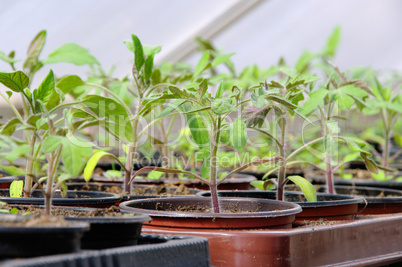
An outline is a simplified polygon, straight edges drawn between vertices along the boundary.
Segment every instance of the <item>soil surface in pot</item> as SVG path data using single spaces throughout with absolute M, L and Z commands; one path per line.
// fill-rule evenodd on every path
M 103 209 L 85 208 L 66 208 L 60 207 L 54 206 L 56 207 L 52 207 L 51 213 L 52 217 L 50 219 L 54 218 L 58 218 L 64 221 L 63 217 L 123 217 L 128 215 L 124 213 L 121 213 L 119 208 L 116 206 L 112 206 L 108 208 Z M 44 209 L 38 206 L 34 205 L 11 205 L 7 204 L 7 205 L 2 206 L 2 209 L 10 210 L 17 207 L 18 211 L 17 214 L 23 214 L 27 212 L 31 215 L 36 216 L 43 216 Z
M 7 219 L 7 216 L 0 216 L 0 225 L 2 226 L 15 227 L 50 227 L 48 226 L 55 227 L 65 227 L 69 225 L 69 221 L 68 223 L 63 217 L 53 216 L 47 216 L 43 215 L 43 211 L 42 213 L 33 214 L 29 214 L 33 216 L 27 216 L 26 219 L 21 220 L 17 221 L 13 220 L 11 221 Z M 20 214 L 24 213 L 25 212 L 21 212 Z
M 137 186 L 132 187 L 132 194 L 139 196 L 154 195 L 165 196 L 188 195 L 192 195 L 190 190 L 182 181 L 177 183 L 173 183 L 163 184 L 155 186 L 143 186 L 145 187 Z M 122 184 L 111 184 L 93 183 L 89 183 L 83 184 L 78 188 L 76 183 L 69 185 L 69 189 L 75 190 L 94 191 L 100 191 L 110 193 L 119 194 L 123 194 L 122 189 Z
M 163 205 L 163 203 L 156 203 L 156 210 L 161 210 L 171 212 L 181 212 L 202 213 L 212 213 L 213 211 L 210 207 L 194 205 L 186 205 L 174 207 L 173 206 L 169 207 L 169 205 Z M 239 208 L 240 202 L 237 202 L 228 209 L 223 209 L 222 208 L 221 213 L 247 213 L 258 212 L 259 210 L 258 208 L 253 210 L 252 209 L 246 210 L 248 209 L 241 209 Z M 278 211 L 276 210 L 271 210 L 274 211 Z M 163 207 L 161 208 L 158 207 Z

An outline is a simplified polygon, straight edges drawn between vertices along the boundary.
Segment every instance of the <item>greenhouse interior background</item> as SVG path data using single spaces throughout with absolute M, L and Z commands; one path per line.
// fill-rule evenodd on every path
M 172 1 L 158 0 L 143 1 L 131 0 L 102 1 L 96 0 L 72 0 L 68 1 L 54 0 L 16 0 L 12 1 L 0 0 L 0 50 L 6 54 L 15 51 L 16 59 L 24 59 L 30 42 L 40 30 L 47 30 L 47 40 L 41 56 L 45 57 L 52 51 L 64 44 L 70 42 L 76 43 L 86 48 L 100 63 L 104 71 L 114 67 L 114 76 L 123 77 L 130 74 L 133 61 L 132 53 L 126 48 L 124 41 L 130 39 L 131 34 L 136 34 L 145 45 L 162 45 L 162 51 L 156 57 L 157 62 L 169 61 L 174 62 L 181 61 L 195 64 L 200 57 L 194 38 L 198 36 L 211 41 L 215 47 L 226 53 L 236 53 L 232 58 L 237 71 L 248 65 L 256 64 L 262 67 L 268 67 L 277 63 L 281 56 L 292 65 L 304 50 L 316 51 L 321 49 L 333 28 L 339 25 L 342 31 L 342 38 L 334 62 L 342 69 L 358 66 L 369 66 L 378 69 L 402 71 L 402 15 L 402 1 L 396 0 L 379 1 L 375 0 L 340 0 L 336 1 L 322 0 L 226 0 L 216 1 L 176 0 Z M 89 70 L 87 66 L 76 66 L 64 63 L 49 64 L 39 71 L 32 84 L 37 86 L 51 67 L 59 76 L 72 73 L 85 77 Z M 11 114 L 3 98 L 0 102 L 2 122 L 6 122 Z M 0 71 L 12 71 L 7 63 L 0 61 Z M 5 91 L 5 87 L 0 84 L 0 90 Z

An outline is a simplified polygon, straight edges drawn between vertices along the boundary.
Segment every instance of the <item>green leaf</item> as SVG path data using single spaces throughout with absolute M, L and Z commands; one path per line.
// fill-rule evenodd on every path
M 56 85 L 56 87 L 60 89 L 64 94 L 67 94 L 76 87 L 79 86 L 86 84 L 84 82 L 79 76 L 75 75 L 70 75 L 62 78 Z
M 190 129 L 190 131 L 194 140 L 199 147 L 200 148 L 202 148 L 206 146 L 209 146 L 210 142 L 209 133 L 208 129 L 204 123 L 201 113 L 192 113 L 186 115 L 186 119 Z M 191 104 L 189 103 L 185 103 L 180 106 L 180 110 L 184 112 L 191 111 L 193 108 Z
M 307 200 L 307 201 L 312 202 L 316 202 L 317 200 L 316 192 L 313 185 L 307 180 L 304 178 L 300 176 L 288 176 L 287 179 L 288 179 L 294 183 L 299 186 Z
M 11 57 L 7 56 L 4 52 L 0 51 L 0 60 L 2 60 L 10 64 L 13 64 L 19 61 L 21 60 L 17 60 Z
M 245 130 L 246 126 L 246 124 L 242 121 L 241 117 L 238 117 L 228 128 L 226 132 L 227 132 L 228 136 L 229 136 L 231 145 L 236 149 L 241 152 L 243 151 L 245 146 L 247 142 L 248 136 Z
M 215 99 L 212 99 L 211 102 L 211 108 L 212 112 L 218 115 L 221 115 L 229 113 L 233 111 L 237 111 L 237 109 L 233 106 L 232 99 L 230 98 L 219 98 Z
M 206 159 L 210 157 L 210 147 L 205 147 L 203 148 L 198 151 L 197 152 L 195 156 L 195 161 L 198 162 Z
M 231 53 L 229 54 L 223 55 L 219 55 L 216 57 L 214 59 L 211 64 L 213 67 L 218 66 L 218 65 L 223 63 L 227 63 L 230 59 L 235 53 Z
M 184 99 L 178 99 L 173 102 L 168 104 L 168 107 L 163 110 L 158 116 L 157 119 L 158 119 L 162 118 L 166 116 L 172 112 L 179 108 L 179 106 L 186 102 L 186 100 Z
M 17 214 L 19 211 L 19 209 L 15 207 L 14 207 L 10 210 L 10 214 Z
M 10 136 L 14 133 L 15 129 L 18 124 L 22 124 L 22 123 L 19 118 L 13 118 L 7 122 L 1 129 L 0 133 L 4 135 Z
M 335 154 L 336 146 L 336 142 L 333 137 L 329 136 L 330 135 L 325 135 L 324 138 L 323 142 L 325 151 L 329 156 L 333 156 Z
M 150 179 L 160 179 L 162 177 L 163 173 L 163 172 L 156 171 L 152 171 L 148 173 L 147 178 Z
M 328 92 L 327 90 L 322 88 L 312 92 L 312 93 L 309 94 L 309 98 L 303 105 L 303 109 L 302 114 L 306 115 L 313 111 L 314 110 L 319 106 L 323 105 L 323 101 L 326 96 L 327 96 Z
M 300 57 L 296 63 L 295 67 L 298 73 L 301 73 L 306 70 L 311 61 L 317 55 L 308 51 L 303 51 L 302 55 Z
M 81 172 L 85 163 L 83 157 L 84 154 L 92 148 L 82 146 L 77 142 L 79 144 L 76 144 L 69 139 L 71 138 L 65 138 L 63 141 L 63 145 L 61 153 L 61 157 L 64 165 L 69 174 L 73 177 L 77 177 Z
M 27 57 L 23 65 L 24 70 L 31 72 L 39 62 L 39 56 L 41 53 L 43 49 L 46 39 L 46 31 L 42 29 L 35 37 L 30 44 L 30 45 L 27 52 Z
M 341 35 L 341 28 L 342 27 L 338 26 L 337 27 L 336 26 L 327 40 L 326 44 L 323 50 L 323 53 L 326 55 L 331 57 L 335 55 L 336 50 L 340 41 Z
M 296 77 L 298 73 L 297 72 L 296 70 L 291 68 L 287 66 L 282 66 L 284 67 L 280 67 L 280 71 L 284 73 L 288 76 L 292 78 Z
M 20 71 L 16 71 L 16 72 L 7 73 L 3 72 L 0 72 L 0 83 L 7 87 L 13 91 L 19 93 L 23 92 L 25 88 L 29 85 L 29 78 L 24 72 Z
M 362 148 L 366 146 L 365 142 L 358 139 L 357 138 L 343 137 L 342 139 L 347 142 L 348 145 L 351 150 L 361 152 L 366 154 L 369 156 L 371 156 L 371 153 Z
M 52 70 L 50 70 L 48 74 L 39 86 L 34 92 L 34 94 L 35 100 L 39 100 L 46 104 L 48 102 L 55 91 L 55 80 L 54 75 Z
M 210 56 L 210 52 L 209 51 L 205 51 L 196 66 L 193 75 L 193 79 L 196 79 L 204 70 L 208 65 Z
M 5 158 L 10 162 L 12 162 L 19 158 L 25 158 L 31 150 L 31 147 L 27 144 L 21 144 L 16 147 L 12 148 L 10 152 L 4 153 L 4 158 Z
M 369 156 L 371 155 L 363 152 L 360 153 L 360 154 L 363 159 L 364 159 L 367 170 L 375 174 L 378 174 L 379 172 L 378 168 L 375 162 Z
M 174 94 L 177 95 L 178 98 L 188 98 L 188 95 L 186 91 L 182 90 L 179 88 L 175 86 L 169 86 L 169 90 Z
M 346 94 L 344 94 L 340 93 L 342 94 L 337 94 L 336 97 L 338 105 L 338 107 L 340 110 L 344 110 L 349 109 L 353 106 L 354 102 L 355 102 L 354 99 Z
M 151 55 L 154 55 L 160 52 L 162 47 L 160 45 L 158 46 L 151 46 L 143 45 L 143 53 L 145 57 L 147 57 Z M 124 41 L 124 44 L 125 42 L 127 48 L 132 52 L 134 52 L 134 50 L 133 41 L 131 40 L 127 41 Z
M 152 74 L 153 64 L 154 59 L 154 55 L 149 55 L 151 56 L 148 56 L 145 62 L 144 75 L 144 79 L 145 77 L 146 82 L 149 82 L 150 78 Z
M 291 110 L 295 110 L 298 106 L 294 104 L 288 100 L 280 96 L 274 95 L 267 95 L 266 98 L 268 100 L 276 102 L 282 105 Z
M 340 133 L 340 127 L 338 126 L 338 122 L 336 121 L 330 120 L 326 122 L 326 124 L 330 134 L 336 134 Z
M 263 95 L 259 95 L 255 92 L 254 91 L 251 95 L 251 99 L 253 106 L 257 107 L 259 109 L 263 108 L 265 104 L 265 96 Z
M 200 83 L 198 91 L 199 97 L 199 101 L 201 102 L 203 96 L 207 93 L 208 89 L 208 80 L 206 79 L 202 79 L 201 83 Z M 219 88 L 221 87 L 222 83 L 219 86 Z M 219 91 L 219 89 L 217 90 Z
M 90 159 L 87 162 L 84 171 L 84 177 L 85 181 L 89 181 L 96 166 L 98 162 L 103 156 L 108 156 L 116 159 L 118 158 L 114 155 L 110 153 L 100 150 L 96 150 L 92 155 Z
M 144 58 L 143 46 L 142 45 L 139 39 L 136 35 L 132 34 L 131 37 L 132 37 L 134 52 L 134 56 L 135 66 L 138 72 L 139 72 L 141 68 L 144 64 L 145 63 Z
M 208 179 L 210 176 L 210 163 L 211 159 L 209 155 L 208 157 L 204 158 L 204 161 L 201 167 L 200 174 L 201 172 L 201 177 L 205 179 Z
M 123 173 L 121 171 L 117 170 L 107 170 L 107 171 L 103 173 L 104 178 L 105 177 L 112 178 L 119 178 L 123 177 Z
M 96 95 L 88 95 L 82 99 L 82 103 L 88 107 L 94 114 L 97 117 L 101 119 L 106 118 L 107 122 L 101 125 L 105 130 L 113 133 L 120 138 L 127 140 L 128 142 L 132 142 L 134 139 L 132 126 L 129 115 L 123 106 L 118 102 L 114 99 Z
M 62 136 L 53 135 L 47 137 L 43 140 L 42 147 L 43 152 L 48 153 L 50 153 L 56 151 L 57 148 L 63 143 L 64 139 Z
M 154 69 L 151 76 L 152 84 L 155 85 L 161 83 L 162 75 L 160 70 L 156 68 L 157 69 Z
M 215 98 L 222 98 L 224 90 L 225 90 L 224 86 L 224 82 L 222 81 L 219 85 L 219 86 L 215 95 Z
M 160 45 L 156 46 L 151 46 L 143 45 L 143 52 L 145 57 L 149 57 L 150 55 L 154 55 L 160 52 L 162 48 Z
M 66 182 L 64 181 L 60 183 L 60 190 L 63 197 L 66 197 L 68 192 L 68 186 Z
M 4 171 L 11 175 L 22 176 L 24 176 L 26 174 L 25 170 L 24 170 L 13 165 L 4 165 L 0 164 L 0 169 Z M 7 159 L 11 162 L 13 161 L 11 159 Z M 26 150 L 29 151 L 31 150 Z
M 350 96 L 352 96 L 356 98 L 361 99 L 367 96 L 368 94 L 367 92 L 362 89 L 359 88 L 352 85 L 345 85 L 347 86 L 343 86 L 337 89 L 337 91 L 339 91 Z
M 18 198 L 22 197 L 24 181 L 20 180 L 15 180 L 11 183 L 10 188 L 10 197 L 13 197 Z
M 250 185 L 258 189 L 266 191 L 275 190 L 276 188 L 276 184 L 270 179 L 271 180 L 263 181 L 254 181 L 250 182 Z
M 53 63 L 65 62 L 74 64 L 79 66 L 89 64 L 89 65 L 93 64 L 100 65 L 96 58 L 90 54 L 88 50 L 77 44 L 73 43 L 68 43 L 63 45 L 49 54 L 48 58 L 41 62 L 48 64 Z

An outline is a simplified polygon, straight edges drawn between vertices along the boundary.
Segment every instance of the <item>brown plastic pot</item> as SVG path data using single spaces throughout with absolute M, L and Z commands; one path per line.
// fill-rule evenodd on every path
M 303 211 L 295 216 L 297 221 L 304 220 L 317 220 L 321 219 L 330 220 L 352 220 L 359 211 L 359 204 L 364 203 L 364 199 L 360 197 L 341 195 L 334 195 L 321 193 L 317 193 L 317 202 L 306 202 L 305 198 L 301 192 L 285 192 L 285 200 L 289 202 L 293 202 L 298 204 L 302 207 Z M 219 191 L 218 195 L 224 197 L 237 197 L 246 198 L 269 199 L 276 199 L 276 192 L 270 191 L 257 191 L 247 190 L 245 191 Z M 210 192 L 201 192 L 196 195 L 210 197 Z
M 360 179 L 362 178 L 345 179 L 338 177 L 334 177 L 334 185 L 347 186 L 356 186 L 367 187 L 384 188 L 396 190 L 402 190 L 402 182 L 398 182 L 394 180 L 386 181 L 380 181 L 372 179 Z M 307 174 L 305 177 L 309 179 L 313 183 L 319 185 L 326 183 L 326 177 L 318 175 L 314 174 Z M 359 163 L 353 164 L 353 163 L 348 167 L 351 169 L 356 169 L 367 170 L 364 164 Z M 402 164 L 397 164 L 389 166 L 399 170 L 398 176 L 402 176 Z
M 182 212 L 176 210 L 181 210 L 185 207 L 196 208 L 203 211 L 207 210 L 211 210 L 211 199 L 203 197 L 167 197 L 169 198 L 133 200 L 121 203 L 120 208 L 125 211 L 148 214 L 151 218 L 152 222 L 143 224 L 158 227 L 169 227 L 201 229 L 239 229 L 262 228 L 290 228 L 295 218 L 296 214 L 301 212 L 301 207 L 297 204 L 272 200 L 236 198 L 220 198 L 220 207 L 223 213 L 214 213 L 210 211 L 202 212 Z M 227 212 L 229 210 L 234 212 Z
M 335 186 L 336 192 L 343 195 L 352 195 L 364 197 L 367 203 L 363 204 L 360 204 L 362 210 L 360 214 L 369 215 L 381 214 L 400 213 L 402 212 L 402 191 L 398 190 L 394 190 L 385 188 L 365 187 L 349 186 Z M 325 190 L 325 187 L 319 187 L 316 191 L 320 192 Z
M 338 221 L 334 224 L 302 226 L 289 229 L 226 230 L 222 229 L 195 229 L 167 227 L 157 227 L 149 225 L 143 227 L 143 232 L 157 234 L 182 235 L 200 236 L 208 238 L 211 261 L 211 265 L 219 267 L 228 266 L 233 267 L 276 266 L 281 267 L 296 266 L 379 266 L 402 261 L 402 253 L 400 249 L 402 245 L 402 214 L 397 214 L 393 216 L 378 217 L 374 216 L 359 216 L 359 220 L 351 221 Z

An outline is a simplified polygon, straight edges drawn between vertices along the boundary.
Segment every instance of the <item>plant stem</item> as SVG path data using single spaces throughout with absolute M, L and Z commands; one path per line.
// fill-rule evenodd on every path
M 332 160 L 330 155 L 327 151 L 327 147 L 326 149 L 324 145 L 325 152 L 325 156 L 324 161 L 325 159 L 325 167 L 327 187 L 327 192 L 330 194 L 335 194 L 333 176 L 331 160 Z M 323 137 L 325 138 L 325 136 L 330 136 L 330 132 L 327 125 L 327 119 L 330 118 L 326 116 L 324 111 L 319 105 L 319 109 L 321 116 L 320 122 L 321 124 Z
M 383 166 L 388 167 L 389 163 L 389 159 L 390 143 L 390 132 L 386 127 L 384 133 L 385 141 L 383 155 Z M 384 171 L 385 177 L 387 177 L 388 173 L 387 171 Z
M 30 141 L 30 146 L 31 150 L 29 153 L 26 164 L 26 172 L 24 186 L 24 197 L 26 198 L 30 197 L 31 193 L 32 183 L 33 176 L 34 148 L 36 140 L 36 133 L 34 132 Z
M 278 174 L 278 183 L 277 196 L 277 200 L 281 200 L 281 202 L 284 198 L 284 190 L 286 174 L 286 160 L 285 160 L 281 162 L 281 163 Z M 285 147 L 286 143 L 286 121 L 282 119 L 281 132 L 281 141 L 280 139 L 281 145 L 277 147 L 279 147 L 280 155 L 283 159 L 286 159 L 286 151 Z
M 325 155 L 326 167 L 327 185 L 327 190 L 329 194 L 335 194 L 334 186 L 333 175 L 331 162 L 331 158 L 329 154 L 326 151 Z
M 163 144 L 160 150 L 161 154 L 162 164 L 163 167 L 170 168 L 170 160 L 168 146 L 167 148 L 168 138 L 167 133 L 166 133 L 164 125 L 163 120 L 160 120 L 159 122 L 162 139 Z M 169 173 L 164 173 L 165 179 L 167 179 L 171 178 L 171 174 Z
M 287 143 L 286 144 L 287 124 L 287 115 L 286 108 L 282 106 L 281 109 L 282 111 L 281 118 L 279 118 L 278 123 L 280 127 L 281 132 L 280 141 L 280 146 L 277 147 L 279 147 L 280 157 L 284 159 L 281 163 L 278 173 L 277 201 L 278 200 L 283 201 L 284 199 L 284 189 L 286 182 L 286 169 L 287 153 L 286 149 Z M 280 89 L 282 96 L 285 97 L 287 89 L 286 90 L 286 87 Z
M 213 134 L 211 140 L 211 146 L 210 151 L 211 149 L 210 164 L 210 184 L 211 198 L 213 210 L 214 213 L 220 213 L 219 201 L 217 191 L 217 153 L 218 149 L 220 132 L 221 124 L 221 116 L 218 116 L 217 125 L 215 126 L 214 124 Z

